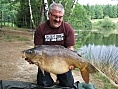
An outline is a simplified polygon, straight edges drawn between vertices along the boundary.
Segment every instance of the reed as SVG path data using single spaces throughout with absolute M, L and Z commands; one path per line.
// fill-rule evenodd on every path
M 115 84 L 118 84 L 118 47 L 112 45 L 108 46 L 103 46 L 105 45 L 101 46 L 89 45 L 88 46 L 84 46 L 77 50 L 79 51 L 76 51 L 84 57 L 84 58 L 88 59 L 88 61 L 95 65 L 102 73 L 104 73 L 111 81 L 112 79 Z

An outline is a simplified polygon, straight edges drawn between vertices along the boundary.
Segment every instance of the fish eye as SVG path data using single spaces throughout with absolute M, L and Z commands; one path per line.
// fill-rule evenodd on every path
M 28 50 L 28 53 L 33 53 L 33 51 L 32 50 Z

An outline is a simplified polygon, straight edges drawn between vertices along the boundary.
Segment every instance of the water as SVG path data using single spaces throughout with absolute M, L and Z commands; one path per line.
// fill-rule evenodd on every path
M 118 47 L 114 46 L 116 45 L 111 45 L 107 46 L 103 45 L 102 46 L 100 45 L 92 45 L 91 44 L 83 46 L 76 51 L 85 58 L 89 60 L 94 60 L 96 62 L 104 62 L 108 64 L 113 66 L 114 67 L 116 68 L 114 69 L 118 69 Z
M 82 46 L 91 44 L 98 45 L 105 45 L 109 46 L 110 45 L 114 45 L 118 47 L 118 33 L 117 35 L 118 32 L 112 31 L 114 32 L 104 31 L 106 32 L 98 31 L 76 31 L 76 48 L 78 48 Z

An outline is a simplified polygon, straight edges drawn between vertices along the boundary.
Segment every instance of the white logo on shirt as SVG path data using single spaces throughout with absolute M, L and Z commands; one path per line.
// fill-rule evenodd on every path
M 64 34 L 62 33 L 60 34 L 51 34 L 45 35 L 45 41 L 60 41 L 64 40 Z

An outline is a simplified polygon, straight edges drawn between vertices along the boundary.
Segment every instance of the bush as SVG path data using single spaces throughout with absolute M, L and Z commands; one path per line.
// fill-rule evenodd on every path
M 112 28 L 115 27 L 115 23 L 112 22 L 109 17 L 105 17 L 102 23 L 101 22 L 101 27 L 107 27 L 110 28 L 108 27 Z
M 99 29 L 104 30 L 114 30 L 116 28 L 116 24 L 110 20 L 110 19 L 107 15 L 103 20 L 98 22 L 99 28 Z

